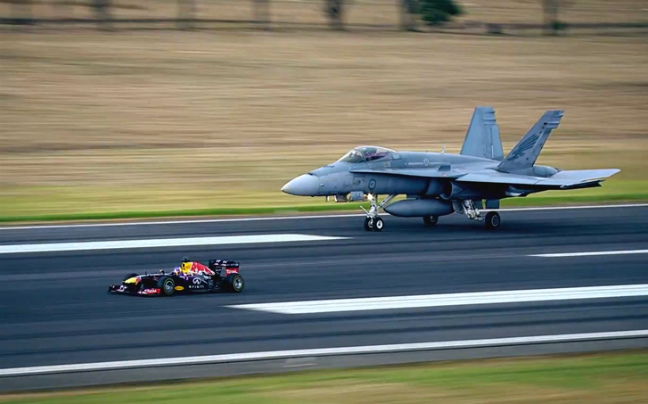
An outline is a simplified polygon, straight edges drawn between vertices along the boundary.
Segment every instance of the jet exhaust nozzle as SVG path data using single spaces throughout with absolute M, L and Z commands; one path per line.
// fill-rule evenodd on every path
M 415 217 L 438 216 L 448 215 L 454 212 L 452 202 L 435 199 L 407 199 L 401 201 L 395 202 L 384 208 L 384 211 L 394 216 L 401 217 Z

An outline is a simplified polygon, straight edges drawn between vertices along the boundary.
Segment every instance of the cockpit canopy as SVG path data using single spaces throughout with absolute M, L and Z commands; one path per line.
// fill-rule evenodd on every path
M 358 163 L 371 161 L 379 159 L 384 157 L 394 152 L 393 150 L 378 146 L 359 146 L 350 151 L 337 161 L 349 163 Z

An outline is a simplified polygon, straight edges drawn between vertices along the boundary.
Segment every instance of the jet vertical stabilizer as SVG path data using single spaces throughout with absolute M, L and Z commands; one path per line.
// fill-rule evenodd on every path
M 559 126 L 563 114 L 563 110 L 548 110 L 526 134 L 497 167 L 498 171 L 509 172 L 529 168 L 534 165 L 551 132 Z
M 500 161 L 504 158 L 499 129 L 496 121 L 494 108 L 481 106 L 475 108 L 460 154 L 483 158 L 486 158 Z

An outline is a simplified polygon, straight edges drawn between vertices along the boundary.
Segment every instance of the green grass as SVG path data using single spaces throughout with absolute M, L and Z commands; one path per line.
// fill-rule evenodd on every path
M 360 206 L 368 207 L 368 203 L 338 203 L 332 202 L 322 203 L 322 198 L 284 197 L 279 201 L 294 200 L 296 205 L 281 205 L 271 198 L 262 196 L 241 195 L 241 199 L 259 201 L 259 203 L 270 201 L 266 206 L 243 205 L 237 206 L 229 200 L 223 207 L 206 207 L 211 204 L 218 206 L 218 197 L 213 197 L 203 202 L 194 200 L 187 209 L 157 209 L 94 211 L 86 211 L 34 214 L 24 214 L 23 212 L 30 211 L 28 203 L 20 198 L 4 197 L 0 196 L 0 205 L 7 207 L 3 211 L 13 213 L 0 216 L 0 223 L 66 221 L 132 219 L 171 217 L 243 215 L 287 214 L 296 213 L 350 211 L 361 212 Z M 502 207 L 530 206 L 545 206 L 631 202 L 648 201 L 648 181 L 611 181 L 598 188 L 568 191 L 550 191 L 523 198 L 510 198 L 502 201 Z M 47 210 L 47 202 L 57 207 L 70 205 L 75 206 L 84 205 L 72 199 L 75 193 L 66 200 L 64 195 L 36 201 L 41 210 Z M 100 205 L 88 203 L 87 208 Z
M 141 403 L 155 402 L 169 404 L 234 403 L 337 403 L 341 404 L 362 403 L 380 404 L 385 403 L 496 403 L 642 403 L 648 401 L 648 351 L 550 357 L 419 364 L 375 368 L 317 371 L 265 376 L 254 376 L 182 383 L 112 387 L 0 396 L 0 402 L 28 404 L 44 403 L 63 404 Z
M 66 214 L 38 215 L 28 216 L 12 216 L 0 217 L 0 222 L 6 223 L 30 221 L 58 221 L 91 220 L 129 219 L 148 218 L 200 216 L 250 215 L 274 214 L 283 213 L 318 212 L 333 211 L 360 210 L 361 204 L 357 203 L 341 204 L 331 204 L 324 205 L 284 206 L 270 207 L 226 208 L 183 210 L 143 211 L 109 212 Z

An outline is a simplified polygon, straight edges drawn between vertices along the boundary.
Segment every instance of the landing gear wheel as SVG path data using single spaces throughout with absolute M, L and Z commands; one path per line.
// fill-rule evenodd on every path
M 384 223 L 382 219 L 378 217 L 379 211 L 397 195 L 392 193 L 379 204 L 377 204 L 377 195 L 369 193 L 367 197 L 371 203 L 370 209 L 368 210 L 361 206 L 361 208 L 367 215 L 364 222 L 364 227 L 366 231 L 382 231 L 384 227 Z
M 380 218 L 378 217 L 374 219 L 373 228 L 374 231 L 378 231 L 379 232 L 383 230 L 384 226 L 384 221 Z
M 485 218 L 485 226 L 487 230 L 491 230 L 498 229 L 500 225 L 501 221 L 501 219 L 499 213 L 495 212 L 488 212 Z
M 433 226 L 437 224 L 438 220 L 438 216 L 425 216 L 423 219 L 425 225 L 428 226 Z

